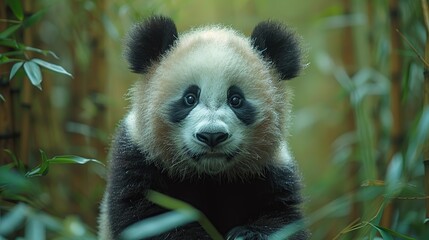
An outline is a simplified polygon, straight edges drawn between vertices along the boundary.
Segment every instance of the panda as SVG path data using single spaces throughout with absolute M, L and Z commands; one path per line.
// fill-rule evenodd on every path
M 265 239 L 286 225 L 303 219 L 301 208 L 301 178 L 286 139 L 291 119 L 291 91 L 285 85 L 283 80 L 291 79 L 297 76 L 303 66 L 299 39 L 293 31 L 280 23 L 271 20 L 258 23 L 249 38 L 228 27 L 213 25 L 197 28 L 178 36 L 175 24 L 169 17 L 153 16 L 132 27 L 126 40 L 124 55 L 132 72 L 141 74 L 143 78 L 130 89 L 131 108 L 119 125 L 111 147 L 106 189 L 101 206 L 99 239 L 118 239 L 122 231 L 132 224 L 168 211 L 146 199 L 147 190 L 153 190 L 188 203 L 202 212 L 226 239 Z M 191 223 L 155 237 L 153 239 L 211 239 L 198 223 Z M 291 239 L 308 239 L 307 229 L 296 233 Z

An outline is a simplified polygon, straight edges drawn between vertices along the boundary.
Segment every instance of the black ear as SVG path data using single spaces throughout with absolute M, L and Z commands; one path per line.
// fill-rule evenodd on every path
M 265 59 L 273 63 L 275 67 L 278 71 L 282 80 L 293 78 L 297 76 L 302 67 L 301 60 L 301 52 L 298 39 L 295 37 L 294 32 L 288 29 L 280 23 L 270 21 L 266 21 L 258 24 L 254 29 L 251 36 L 254 47 L 261 52 Z
M 161 56 L 173 46 L 174 42 L 178 37 L 176 26 L 173 21 L 169 18 L 161 16 L 154 16 L 141 23 L 135 25 L 130 31 L 126 40 L 126 48 L 124 54 L 129 64 L 131 70 L 136 73 L 146 73 L 151 65 L 153 61 L 157 61 Z

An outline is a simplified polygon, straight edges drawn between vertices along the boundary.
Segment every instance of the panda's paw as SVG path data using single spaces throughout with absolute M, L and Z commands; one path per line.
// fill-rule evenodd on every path
M 252 239 L 259 240 L 263 240 L 268 239 L 268 235 L 264 233 L 256 231 L 255 230 L 245 226 L 238 226 L 240 227 L 236 227 L 229 231 L 225 238 L 228 240 L 239 240 L 237 239 L 244 240 L 248 240 Z

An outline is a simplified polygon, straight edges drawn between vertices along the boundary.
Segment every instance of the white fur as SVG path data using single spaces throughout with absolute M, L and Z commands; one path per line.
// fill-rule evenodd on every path
M 109 227 L 110 225 L 108 217 L 108 209 L 107 205 L 108 195 L 107 191 L 106 191 L 103 197 L 103 199 L 100 208 L 100 216 L 98 220 L 99 226 L 98 236 L 99 240 L 112 240 L 110 229 Z

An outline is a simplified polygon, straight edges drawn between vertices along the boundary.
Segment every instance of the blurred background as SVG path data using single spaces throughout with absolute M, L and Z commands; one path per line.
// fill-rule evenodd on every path
M 425 24 L 426 0 L 328 0 L 306 1 L 284 0 L 221 0 L 213 1 L 179 0 L 164 1 L 158 0 L 43 0 L 35 1 L 1 0 L 0 8 L 0 239 L 13 239 L 22 236 L 32 239 L 94 239 L 97 226 L 98 207 L 105 187 L 105 166 L 109 145 L 117 123 L 127 111 L 127 90 L 140 76 L 130 72 L 122 56 L 123 38 L 132 24 L 156 13 L 172 17 L 181 33 L 195 26 L 222 23 L 249 35 L 258 22 L 268 19 L 280 20 L 290 26 L 300 35 L 308 66 L 299 77 L 286 83 L 294 92 L 294 120 L 289 141 L 303 176 L 304 184 L 305 210 L 314 239 L 357 239 L 381 237 L 385 239 L 429 239 L 428 209 L 429 205 L 428 193 L 425 189 L 429 181 L 425 174 L 424 159 L 429 159 L 427 141 L 429 130 L 428 90 L 429 80 L 424 81 L 429 58 L 425 53 L 428 32 Z

